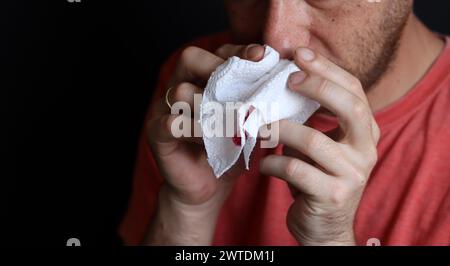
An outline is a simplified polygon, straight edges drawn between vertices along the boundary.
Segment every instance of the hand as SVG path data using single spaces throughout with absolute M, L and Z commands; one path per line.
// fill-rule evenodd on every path
M 217 217 L 224 202 L 228 196 L 237 177 L 244 169 L 242 160 L 219 179 L 215 177 L 211 168 L 206 160 L 207 156 L 201 139 L 192 137 L 175 138 L 171 131 L 171 124 L 179 115 L 171 115 L 169 107 L 165 104 L 165 99 L 160 99 L 154 106 L 147 128 L 149 144 L 160 171 L 166 180 L 159 194 L 158 209 L 146 240 L 147 244 L 192 245 L 197 244 L 206 245 L 212 241 Z M 201 86 L 205 85 L 212 72 L 230 56 L 238 56 L 248 60 L 258 61 L 264 57 L 264 46 L 246 46 L 224 45 L 213 54 L 199 48 L 191 47 L 184 50 L 168 87 L 172 87 L 169 97 L 170 103 L 181 102 L 187 102 L 194 111 L 194 94 L 202 92 Z M 181 114 L 191 118 L 192 128 L 199 127 L 197 120 L 190 114 Z
M 318 53 L 306 48 L 298 48 L 295 54 L 295 63 L 304 71 L 291 74 L 288 84 L 292 90 L 317 101 L 324 107 L 336 115 L 340 126 L 331 132 L 324 134 L 317 130 L 287 121 L 280 121 L 280 142 L 286 146 L 284 156 L 270 155 L 262 161 L 260 170 L 264 174 L 279 177 L 289 184 L 295 200 L 289 210 L 287 217 L 288 228 L 295 238 L 303 245 L 355 245 L 353 226 L 355 214 L 366 183 L 377 160 L 377 151 L 376 146 L 379 140 L 380 133 L 359 80 Z

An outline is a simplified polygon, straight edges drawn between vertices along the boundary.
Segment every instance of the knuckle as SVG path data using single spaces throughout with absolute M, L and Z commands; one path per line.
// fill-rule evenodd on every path
M 298 160 L 294 158 L 290 159 L 289 160 L 286 164 L 285 169 L 286 176 L 289 178 L 295 178 L 300 171 L 300 168 L 301 166 Z
M 190 83 L 186 82 L 182 82 L 175 87 L 173 95 L 173 99 L 177 101 L 178 101 L 185 98 L 186 94 L 190 91 L 191 91 L 192 87 Z
M 371 170 L 372 169 L 367 166 L 368 162 L 367 158 L 364 156 L 362 156 L 364 161 L 363 162 L 359 161 L 348 165 L 347 169 L 347 173 L 346 177 L 347 177 L 350 183 L 350 188 L 352 188 L 352 191 L 358 191 L 362 189 L 360 188 L 364 188 L 368 180 L 368 176 L 370 175 Z
M 359 171 L 353 171 L 353 173 L 351 176 L 351 177 L 354 182 L 355 186 L 354 185 L 355 190 L 359 190 L 360 188 L 365 186 L 367 180 L 366 176 L 363 172 Z
M 369 148 L 367 159 L 367 165 L 370 170 L 375 166 L 378 160 L 378 154 L 377 150 L 375 146 L 371 146 L 371 148 Z
M 333 63 L 327 60 L 323 60 L 325 61 L 320 61 L 320 63 L 318 63 L 318 70 L 323 73 L 325 74 L 323 75 L 329 75 L 332 71 L 333 67 Z M 317 62 L 319 62 L 318 60 Z
M 190 59 L 201 49 L 195 46 L 187 46 L 181 53 L 181 57 L 180 55 L 181 61 L 185 62 L 190 60 Z
M 359 119 L 365 119 L 368 114 L 367 108 L 366 105 L 359 100 L 355 98 L 353 98 L 351 105 L 351 113 Z
M 349 89 L 352 91 L 356 91 L 354 92 L 362 90 L 362 83 L 356 78 L 354 78 L 349 81 Z
M 368 176 L 376 165 L 378 161 L 378 152 L 377 148 L 373 143 L 366 145 L 362 151 L 358 152 L 358 158 L 354 163 L 355 167 L 358 167 L 352 173 L 353 176 L 357 176 L 361 174 L 358 173 L 367 173 L 363 176 Z
M 225 44 L 221 46 L 215 51 L 215 54 L 219 55 L 223 55 L 227 53 L 226 52 L 230 49 L 231 45 L 229 44 Z
M 373 136 L 375 143 L 378 143 L 381 137 L 381 131 L 376 121 L 374 120 L 376 119 L 373 119 L 372 126 Z
M 317 150 L 328 152 L 332 152 L 331 143 L 319 134 L 315 132 L 312 132 L 308 135 L 306 145 L 307 145 L 306 152 L 311 153 Z
M 370 126 L 371 117 L 372 117 L 370 112 L 368 106 L 362 102 L 362 101 L 355 97 L 353 97 L 351 101 L 350 108 L 350 116 L 354 119 L 359 121 L 359 123 L 369 126 Z
M 321 98 L 327 98 L 327 97 L 330 93 L 330 84 L 328 80 L 326 79 L 322 79 L 318 88 L 316 92 L 317 92 L 317 95 Z
M 198 197 L 198 201 L 203 202 L 209 199 L 214 193 L 216 189 L 216 187 L 215 186 L 211 186 L 209 182 L 203 182 L 202 184 L 201 182 L 195 190 L 195 195 L 196 193 L 199 198 Z
M 350 192 L 348 187 L 342 184 L 338 183 L 333 187 L 332 192 L 330 198 L 331 203 L 339 209 L 342 208 L 346 204 L 347 200 L 350 196 Z

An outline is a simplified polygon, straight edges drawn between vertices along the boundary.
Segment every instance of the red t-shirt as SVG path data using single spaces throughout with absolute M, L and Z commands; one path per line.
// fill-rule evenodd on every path
M 378 146 L 379 160 L 371 175 L 358 209 L 354 227 L 357 243 L 364 246 L 369 238 L 378 238 L 382 245 L 450 245 L 450 45 L 448 37 L 445 49 L 429 71 L 409 93 L 390 106 L 375 114 L 382 136 Z M 294 245 L 298 244 L 288 231 L 285 220 L 287 211 L 293 201 L 287 183 L 274 177 L 263 176 L 258 171 L 260 158 L 272 153 L 280 154 L 281 146 L 276 149 L 256 149 L 252 156 L 251 169 L 239 177 L 231 194 L 220 214 L 214 239 L 214 245 Z M 163 181 L 145 139 L 143 131 L 140 142 L 138 158 L 135 171 L 132 195 L 128 210 L 119 230 L 125 244 L 138 245 L 145 235 L 155 209 L 158 190 Z M 167 82 L 175 65 L 179 53 L 175 53 L 162 68 L 160 80 L 154 98 L 162 97 L 165 92 Z M 228 34 L 219 34 L 198 40 L 194 44 L 212 52 L 222 44 L 230 41 Z M 336 127 L 335 119 L 322 115 L 315 115 L 310 121 L 311 126 L 322 131 Z

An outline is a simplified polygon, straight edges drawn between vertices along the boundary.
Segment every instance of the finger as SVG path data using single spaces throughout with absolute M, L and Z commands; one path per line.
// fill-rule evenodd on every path
M 246 46 L 242 45 L 224 44 L 216 50 L 215 54 L 225 60 L 226 60 L 231 57 L 240 55 L 242 51 L 243 50 L 244 50 Z
M 256 62 L 262 60 L 264 56 L 265 52 L 265 47 L 261 45 L 257 44 L 252 44 L 247 46 L 242 50 L 240 56 L 243 59 L 248 60 Z
M 225 60 L 229 58 L 229 57 L 236 56 L 240 57 L 242 59 L 256 62 L 262 60 L 264 56 L 265 52 L 265 47 L 261 45 L 257 44 L 251 44 L 246 46 L 240 45 L 225 44 L 216 51 L 216 54 Z
M 287 146 L 300 152 L 324 168 L 328 172 L 337 175 L 344 173 L 348 163 L 344 161 L 341 152 L 337 143 L 319 131 L 309 127 L 285 120 L 280 121 L 279 142 Z
M 176 103 L 183 102 L 183 103 L 187 103 L 190 107 L 191 111 L 198 109 L 199 108 L 195 108 L 195 95 L 202 95 L 203 90 L 199 87 L 191 83 L 185 82 L 183 82 L 174 87 L 169 93 L 168 97 L 168 101 L 171 106 L 172 106 Z M 190 117 L 194 115 L 194 112 L 191 112 Z M 198 104 L 201 102 L 197 103 Z
M 175 142 L 187 142 L 199 144 L 203 144 L 201 136 L 201 132 L 199 123 L 195 120 L 181 115 L 175 115 L 167 115 L 161 116 L 155 119 L 150 120 L 147 124 L 147 130 L 149 137 L 151 143 L 161 144 Z M 183 128 L 180 126 L 185 126 L 189 128 Z M 179 122 L 184 120 L 184 123 Z
M 215 69 L 225 61 L 223 59 L 207 51 L 197 47 L 192 46 L 185 49 L 182 53 L 178 64 L 176 68 L 174 77 L 169 84 L 169 87 L 182 82 L 196 82 L 200 80 L 203 81 L 207 80 Z
M 367 98 L 360 82 L 358 79 L 320 54 L 313 51 L 313 50 L 306 48 L 299 48 L 295 51 L 294 58 L 297 65 L 304 71 L 311 75 L 315 74 L 322 77 L 326 80 L 329 80 L 359 97 L 364 103 L 368 104 Z
M 288 84 L 291 89 L 318 102 L 323 106 L 335 114 L 339 119 L 340 126 L 345 135 L 353 144 L 365 147 L 371 143 L 367 143 L 367 136 L 370 136 L 373 141 L 372 123 L 374 123 L 373 115 L 368 105 L 362 101 L 356 96 L 335 83 L 316 75 L 304 77 L 305 72 L 296 72 L 291 75 Z
M 331 183 L 335 182 L 334 178 L 326 174 L 314 167 L 298 159 L 285 156 L 273 155 L 269 155 L 261 161 L 260 168 L 260 172 L 265 175 L 278 177 L 284 180 L 295 188 L 303 193 L 310 195 L 320 195 L 324 193 L 332 187 Z
M 156 117 L 165 115 L 172 110 L 169 105 L 173 107 L 174 104 L 178 102 L 184 102 L 190 105 L 191 111 L 196 109 L 194 105 L 195 103 L 195 94 L 202 94 L 203 90 L 197 86 L 191 83 L 187 82 L 183 82 L 172 87 L 166 92 L 167 101 L 166 103 L 166 98 L 158 100 L 152 105 L 152 109 L 151 111 L 152 117 Z
M 299 67 L 308 73 L 308 75 L 317 75 L 321 77 L 325 80 L 328 80 L 359 98 L 367 107 L 370 112 L 369 120 L 370 130 L 373 139 L 375 143 L 378 143 L 380 136 L 380 132 L 369 105 L 367 97 L 359 80 L 355 77 L 320 54 L 307 48 L 298 48 L 295 53 L 294 57 L 295 61 Z M 366 111 L 362 110 L 364 118 L 365 112 Z

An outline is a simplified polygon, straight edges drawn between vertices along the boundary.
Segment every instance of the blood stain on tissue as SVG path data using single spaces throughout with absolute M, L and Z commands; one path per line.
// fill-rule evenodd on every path
M 241 146 L 241 137 L 237 136 L 237 133 L 232 139 L 233 143 L 237 146 Z
M 233 143 L 237 146 L 241 146 L 242 144 L 242 137 L 238 136 L 238 134 L 234 134 L 236 135 L 232 138 Z M 253 105 L 252 107 L 251 105 L 250 107 L 246 114 L 244 121 L 245 122 L 248 118 L 250 114 L 254 109 Z M 245 132 L 245 138 L 249 137 L 248 136 L 247 132 Z
M 233 143 L 237 146 L 241 146 L 242 144 L 241 145 L 242 141 L 242 137 L 241 137 L 236 134 L 232 139 Z M 248 134 L 246 131 L 245 133 L 245 138 L 249 137 L 248 136 Z

